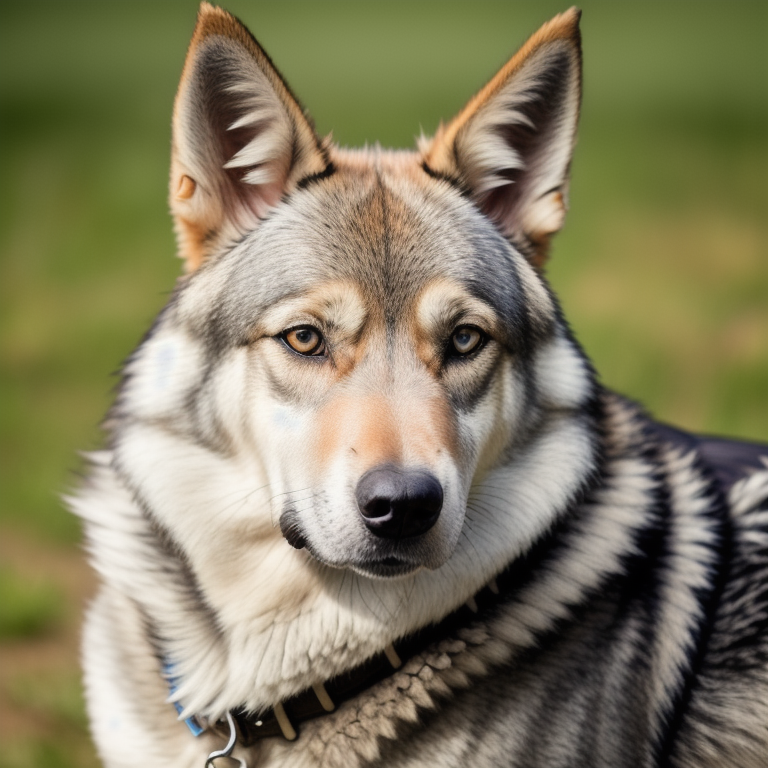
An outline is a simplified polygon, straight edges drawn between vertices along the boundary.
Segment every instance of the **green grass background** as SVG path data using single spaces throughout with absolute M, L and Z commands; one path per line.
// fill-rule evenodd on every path
M 110 401 L 111 376 L 163 303 L 178 271 L 166 202 L 170 110 L 197 6 L 194 0 L 0 1 L 0 458 L 2 462 L 0 534 L 0 768 L 92 766 L 75 661 L 80 613 L 92 582 L 78 547 L 79 526 L 62 508 L 57 495 L 76 482 L 77 450 L 99 445 L 98 422 Z M 586 88 L 566 229 L 555 241 L 549 275 L 571 321 L 606 383 L 642 401 L 656 416 L 694 430 L 768 438 L 768 3 L 742 0 L 588 1 L 581 4 Z M 431 133 L 441 118 L 449 118 L 539 24 L 567 6 L 551 0 L 447 2 L 257 2 L 231 0 L 227 6 L 250 26 L 314 116 L 319 130 L 350 146 L 372 141 L 407 148 L 421 129 Z

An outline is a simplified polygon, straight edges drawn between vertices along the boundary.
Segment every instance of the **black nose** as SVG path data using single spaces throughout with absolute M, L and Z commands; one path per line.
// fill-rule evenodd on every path
M 443 501 L 443 490 L 438 480 L 428 472 L 419 470 L 410 471 L 385 466 L 368 470 L 357 484 L 356 497 L 359 510 L 367 527 L 377 536 L 393 539 L 412 537 L 426 532 L 434 525 L 439 516 Z

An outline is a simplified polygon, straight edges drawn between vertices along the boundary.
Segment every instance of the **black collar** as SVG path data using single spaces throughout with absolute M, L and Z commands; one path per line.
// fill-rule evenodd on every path
M 246 747 L 265 737 L 281 737 L 291 742 L 298 738 L 301 723 L 334 711 L 340 705 L 385 679 L 406 662 L 434 643 L 446 639 L 493 609 L 513 587 L 512 568 L 508 568 L 473 597 L 439 623 L 425 627 L 390 646 L 353 669 L 344 672 L 321 684 L 315 685 L 261 713 L 254 713 L 242 708 L 232 711 L 231 715 L 237 727 L 237 742 Z M 212 722 L 203 727 L 198 719 L 193 718 L 191 723 L 187 722 L 194 734 L 196 726 L 202 730 L 211 730 L 226 738 L 230 736 L 231 726 L 228 719 Z

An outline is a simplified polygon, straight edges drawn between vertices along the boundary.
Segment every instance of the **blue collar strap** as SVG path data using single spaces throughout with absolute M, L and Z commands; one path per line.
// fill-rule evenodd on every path
M 166 660 L 163 665 L 163 675 L 168 684 L 170 695 L 172 695 L 177 691 L 178 687 L 177 683 L 178 679 L 174 673 L 174 667 L 175 665 Z M 193 736 L 197 737 L 204 732 L 204 727 L 203 729 L 194 715 L 184 719 L 184 721 Z M 178 713 L 181 714 L 183 710 L 182 705 L 178 702 L 173 702 Z

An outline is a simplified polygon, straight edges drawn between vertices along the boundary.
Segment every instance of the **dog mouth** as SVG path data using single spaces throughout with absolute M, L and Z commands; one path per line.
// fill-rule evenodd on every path
M 408 575 L 420 569 L 421 566 L 394 556 L 390 556 L 377 560 L 368 560 L 364 562 L 349 564 L 351 569 L 363 575 L 376 578 L 395 578 Z
M 279 522 L 281 532 L 286 541 L 294 548 L 298 550 L 304 549 L 307 545 L 307 540 L 301 528 L 294 512 L 291 509 L 288 513 L 281 515 Z
M 339 568 L 347 567 L 363 576 L 386 579 L 405 576 L 419 570 L 421 566 L 397 556 L 390 555 L 378 558 L 369 557 L 357 562 L 337 563 L 329 562 L 315 551 L 304 535 L 298 525 L 290 524 L 285 526 L 281 525 L 281 532 L 288 543 L 297 550 L 306 549 L 313 558 L 319 562 L 330 567 Z
M 409 575 L 425 567 L 423 545 L 411 539 L 398 541 L 387 539 L 374 538 L 355 552 L 347 552 L 339 557 L 330 556 L 314 545 L 311 537 L 307 536 L 293 509 L 280 516 L 279 525 L 283 537 L 290 546 L 298 550 L 305 550 L 317 562 L 335 569 L 349 569 L 363 576 L 380 579 L 391 579 Z
M 331 568 L 340 569 L 349 569 L 365 577 L 380 579 L 393 579 L 409 575 L 421 569 L 423 565 L 392 555 L 378 557 L 368 554 L 360 558 L 347 559 L 343 561 L 330 560 L 319 553 L 310 542 L 302 538 L 302 547 L 295 548 L 306 548 L 307 552 L 318 562 Z

